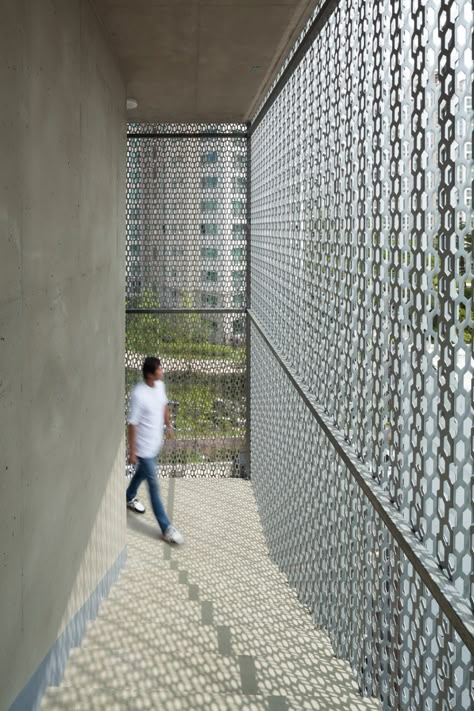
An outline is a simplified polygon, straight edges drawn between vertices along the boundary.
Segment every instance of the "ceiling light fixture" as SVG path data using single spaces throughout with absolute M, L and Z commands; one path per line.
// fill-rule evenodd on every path
M 137 108 L 138 107 L 138 103 L 136 99 L 131 98 L 127 98 L 126 102 L 126 106 L 127 110 L 132 110 Z

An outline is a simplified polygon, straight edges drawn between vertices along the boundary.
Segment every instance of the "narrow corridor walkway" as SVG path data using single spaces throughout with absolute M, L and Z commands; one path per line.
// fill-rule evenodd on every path
M 281 711 L 288 709 L 358 711 L 379 709 L 377 701 L 360 697 L 347 664 L 333 658 L 327 636 L 315 629 L 309 615 L 268 556 L 250 483 L 234 480 L 164 480 L 161 489 L 176 524 L 188 539 L 184 547 L 172 548 L 159 539 L 151 513 L 140 516 L 129 512 L 128 563 L 96 619 L 89 627 L 83 646 L 72 653 L 61 687 L 49 689 L 41 707 L 44 711 L 63 709 L 69 711 L 162 710 L 167 711 L 235 709 Z M 147 504 L 145 491 L 140 491 L 143 501 Z

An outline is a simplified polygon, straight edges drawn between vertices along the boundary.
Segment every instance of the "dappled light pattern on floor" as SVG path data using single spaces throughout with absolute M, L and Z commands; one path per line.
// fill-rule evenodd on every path
M 213 710 L 267 710 L 308 709 L 319 711 L 374 711 L 380 707 L 375 700 L 361 697 L 347 664 L 334 658 L 327 635 L 315 629 L 308 611 L 300 604 L 281 573 L 269 559 L 250 483 L 242 480 L 163 480 L 162 492 L 174 521 L 186 537 L 186 545 L 177 549 L 162 542 L 150 511 L 141 516 L 128 512 L 128 563 L 95 622 L 90 625 L 83 646 L 72 653 L 61 687 L 49 689 L 42 703 L 43 711 L 61 710 L 76 711 L 153 710 L 175 711 L 200 709 Z

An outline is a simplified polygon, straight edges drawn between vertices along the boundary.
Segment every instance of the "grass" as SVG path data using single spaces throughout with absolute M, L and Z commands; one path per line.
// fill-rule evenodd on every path
M 167 358 L 201 359 L 212 360 L 216 359 L 227 360 L 233 363 L 245 363 L 245 347 L 243 343 L 236 345 L 222 344 L 213 342 L 212 332 L 212 323 L 201 315 L 189 314 L 177 316 L 173 316 L 150 314 L 131 314 L 127 316 L 126 335 L 126 350 L 140 354 L 144 356 L 157 353 L 162 357 Z

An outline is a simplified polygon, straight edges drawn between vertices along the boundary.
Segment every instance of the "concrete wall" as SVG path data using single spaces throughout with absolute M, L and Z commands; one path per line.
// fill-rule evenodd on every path
M 125 96 L 123 84 L 89 0 L 0 0 L 0 248 L 0 709 L 7 708 L 41 662 L 67 622 L 92 593 L 125 546 L 125 518 L 123 464 L 124 226 L 125 214 Z

